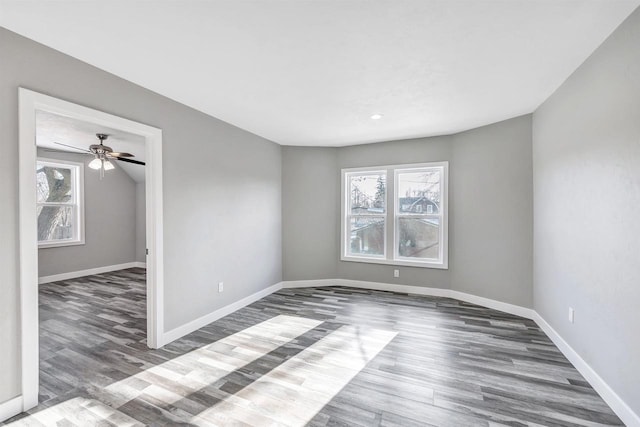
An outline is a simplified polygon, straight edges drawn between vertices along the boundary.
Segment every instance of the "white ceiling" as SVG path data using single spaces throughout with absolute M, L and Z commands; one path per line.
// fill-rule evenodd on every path
M 334 146 L 453 133 L 531 112 L 553 92 L 639 4 L 640 0 L 312 0 L 108 1 L 0 0 L 0 25 L 178 101 L 281 144 Z M 376 112 L 385 115 L 377 121 L 368 118 Z
M 145 161 L 145 139 L 141 136 L 118 130 L 43 111 L 36 111 L 36 145 L 41 148 L 76 153 L 80 153 L 84 150 L 88 150 L 90 145 L 99 143 L 95 133 L 102 133 L 110 135 L 104 143 L 115 151 L 132 153 L 134 160 Z M 116 161 L 112 161 L 116 166 L 122 168 L 135 182 L 140 183 L 145 182 L 145 166 Z M 60 143 L 76 147 L 82 150 L 76 150 L 55 143 Z M 87 153 L 87 163 L 93 157 Z

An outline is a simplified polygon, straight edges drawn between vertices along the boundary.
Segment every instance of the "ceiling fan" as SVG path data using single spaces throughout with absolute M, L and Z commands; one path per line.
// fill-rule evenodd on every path
M 115 169 L 110 160 L 114 160 L 141 165 L 145 166 L 144 162 L 131 159 L 134 155 L 130 153 L 113 151 L 111 147 L 104 145 L 104 141 L 108 138 L 109 134 L 97 133 L 96 136 L 100 143 L 90 145 L 88 150 L 70 145 L 57 142 L 54 142 L 55 144 L 75 149 L 75 150 L 82 151 L 94 156 L 94 158 L 88 165 L 91 169 L 100 170 L 101 177 L 105 176 L 103 171 Z

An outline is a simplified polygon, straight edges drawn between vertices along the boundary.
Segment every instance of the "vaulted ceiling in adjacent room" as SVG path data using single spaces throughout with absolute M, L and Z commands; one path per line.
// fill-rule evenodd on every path
M 281 144 L 336 146 L 453 133 L 532 112 L 574 71 L 639 4 L 640 0 L 324 0 L 98 1 L 0 0 L 0 25 L 213 116 Z
M 89 162 L 94 156 L 86 153 L 90 145 L 100 143 L 95 134 L 100 133 L 108 135 L 108 139 L 104 143 L 120 152 L 127 152 L 133 154 L 131 158 L 145 163 L 145 137 L 68 117 L 43 111 L 36 111 L 36 146 L 43 150 L 44 157 L 50 150 L 80 154 L 85 154 L 85 163 Z M 145 166 L 114 160 L 114 164 L 121 168 L 137 183 L 145 182 Z

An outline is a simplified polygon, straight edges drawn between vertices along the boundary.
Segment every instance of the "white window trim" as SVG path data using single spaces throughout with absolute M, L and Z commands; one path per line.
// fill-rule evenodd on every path
M 340 248 L 342 261 L 428 268 L 443 269 L 448 269 L 448 185 L 449 177 L 447 161 L 425 163 L 390 165 L 341 169 L 341 225 Z M 413 169 L 432 168 L 439 167 L 443 169 L 442 176 L 442 197 L 440 209 L 441 214 L 421 214 L 416 216 L 440 216 L 442 222 L 440 229 L 440 244 L 439 248 L 440 254 L 438 261 L 414 261 L 407 258 L 400 258 L 397 253 L 399 236 L 396 235 L 396 223 L 399 217 L 396 213 L 398 209 L 396 178 L 397 174 Z M 384 256 L 356 256 L 347 254 L 348 244 L 348 216 L 346 211 L 349 201 L 349 194 L 346 190 L 347 176 L 356 173 L 378 173 L 386 171 L 386 189 L 385 245 Z
M 382 168 L 374 169 L 376 168 L 364 168 L 360 174 L 358 169 L 343 170 L 343 220 L 343 236 L 351 218 L 359 216 L 363 217 L 367 216 L 374 217 L 384 217 L 384 227 L 383 234 L 386 236 L 388 232 L 388 212 L 378 215 L 352 215 L 346 213 L 345 206 L 348 204 L 349 196 L 345 191 L 345 187 L 346 183 L 345 179 L 347 175 L 354 175 L 356 176 L 361 175 L 378 174 L 383 173 L 387 175 L 386 179 L 388 179 L 388 173 L 386 169 Z M 372 261 L 383 261 L 387 260 L 388 248 L 385 244 L 382 255 L 363 255 L 359 257 L 350 256 L 346 255 L 346 250 L 347 246 L 343 246 L 343 250 L 342 253 L 349 258 L 353 258 L 364 259 Z M 385 206 L 388 204 L 387 191 L 385 191 Z
M 44 242 L 38 242 L 38 249 L 72 246 L 85 244 L 85 214 L 84 191 L 84 163 L 48 158 L 38 157 L 36 162 L 51 166 L 70 166 L 74 167 L 73 172 L 73 178 L 75 186 L 74 191 L 75 205 L 77 206 L 76 217 L 77 224 L 75 224 L 74 236 L 72 239 Z

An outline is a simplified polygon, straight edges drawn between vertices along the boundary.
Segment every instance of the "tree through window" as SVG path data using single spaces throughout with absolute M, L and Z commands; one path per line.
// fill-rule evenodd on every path
M 54 246 L 83 243 L 83 231 L 81 203 L 82 199 L 81 189 L 82 169 L 83 165 L 74 163 L 40 159 L 37 163 L 36 173 L 37 199 L 37 232 L 38 242 L 41 247 Z

